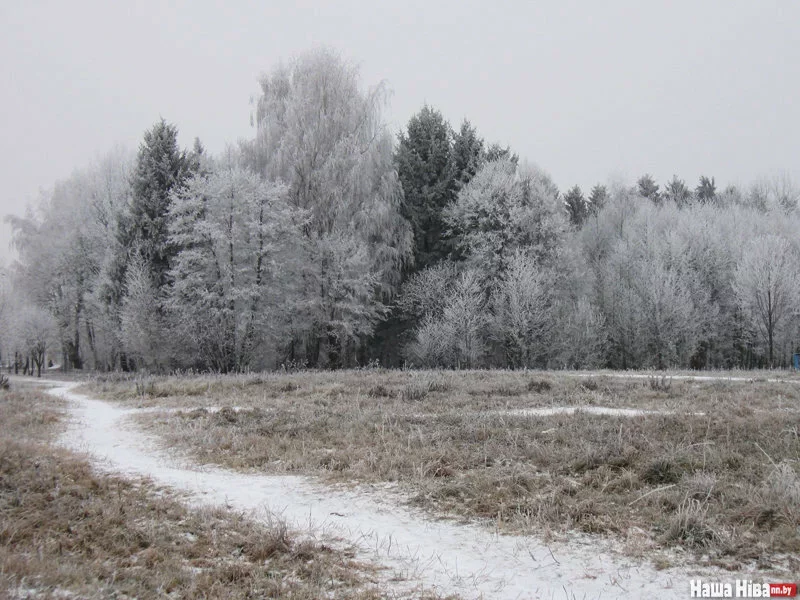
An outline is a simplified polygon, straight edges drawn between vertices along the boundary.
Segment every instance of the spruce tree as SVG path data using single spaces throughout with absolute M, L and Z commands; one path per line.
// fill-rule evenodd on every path
M 442 211 L 455 197 L 454 167 L 451 159 L 453 136 L 450 126 L 440 112 L 426 105 L 410 119 L 406 132 L 401 132 L 395 158 L 398 174 L 405 195 L 404 215 L 412 227 L 414 238 L 414 251 L 415 269 L 420 270 L 439 261 L 447 255 L 447 248 L 444 242 L 444 227 L 442 219 Z
M 482 138 L 478 137 L 476 129 L 465 119 L 462 123 L 460 130 L 454 134 L 452 155 L 453 171 L 456 188 L 460 189 L 469 182 L 481 166 L 484 143 Z
M 162 119 L 145 134 L 138 153 L 136 166 L 131 179 L 132 196 L 127 226 L 122 232 L 127 246 L 135 251 L 144 261 L 157 289 L 161 289 L 167 284 L 170 262 L 178 250 L 169 244 L 168 215 L 170 204 L 170 193 L 182 187 L 190 174 L 190 168 L 193 162 L 186 152 L 179 149 L 177 139 L 177 128 Z
M 579 186 L 577 185 L 568 190 L 564 197 L 564 204 L 571 224 L 579 229 L 588 215 L 588 208 L 587 203 Z

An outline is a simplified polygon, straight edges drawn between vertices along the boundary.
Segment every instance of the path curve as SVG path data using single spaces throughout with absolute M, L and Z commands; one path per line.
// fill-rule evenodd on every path
M 362 560 L 376 561 L 425 589 L 470 598 L 499 599 L 564 598 L 686 598 L 690 577 L 683 569 L 658 570 L 614 552 L 610 541 L 578 536 L 573 541 L 547 546 L 533 536 L 499 536 L 481 527 L 431 519 L 413 510 L 400 506 L 385 494 L 342 491 L 316 483 L 311 478 L 238 473 L 218 468 L 185 466 L 156 449 L 156 442 L 138 429 L 126 418 L 137 411 L 122 408 L 72 392 L 73 384 L 50 382 L 57 386 L 47 391 L 69 401 L 73 419 L 61 442 L 72 449 L 89 453 L 101 469 L 130 475 L 150 477 L 155 482 L 186 492 L 194 503 L 227 506 L 262 518 L 270 512 L 303 529 L 311 527 L 354 542 L 362 549 Z

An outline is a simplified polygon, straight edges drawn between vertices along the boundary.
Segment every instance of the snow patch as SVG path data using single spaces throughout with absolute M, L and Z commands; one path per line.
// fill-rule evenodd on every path
M 343 490 L 322 485 L 307 477 L 242 474 L 215 468 L 180 465 L 172 458 L 155 450 L 155 441 L 132 426 L 125 418 L 138 411 L 121 408 L 71 392 L 72 385 L 61 384 L 50 392 L 71 401 L 74 421 L 61 440 L 68 447 L 91 454 L 103 469 L 147 478 L 186 492 L 196 505 L 222 505 L 258 516 L 277 515 L 296 528 L 310 528 L 351 540 L 361 548 L 361 559 L 377 561 L 408 581 L 400 589 L 414 583 L 443 594 L 456 593 L 465 598 L 638 598 L 642 597 L 683 598 L 688 594 L 689 573 L 682 569 L 657 570 L 637 559 L 624 557 L 615 552 L 613 541 L 576 535 L 568 542 L 549 545 L 532 536 L 504 536 L 475 525 L 462 525 L 444 520 L 433 520 L 411 509 L 402 507 L 387 493 Z
M 511 409 L 492 412 L 495 414 L 524 417 L 554 416 L 563 414 L 572 415 L 578 412 L 582 412 L 595 415 L 601 415 L 625 417 L 653 416 L 664 415 L 677 415 L 675 414 L 698 416 L 705 416 L 704 412 L 692 412 L 688 413 L 684 412 L 667 410 L 651 410 L 594 406 L 558 406 L 554 407 L 543 407 L 531 408 Z

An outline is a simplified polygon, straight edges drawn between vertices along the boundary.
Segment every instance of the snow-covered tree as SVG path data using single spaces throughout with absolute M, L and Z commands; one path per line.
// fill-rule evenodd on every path
M 505 364 L 513 368 L 528 367 L 544 364 L 550 349 L 548 345 L 552 328 L 555 324 L 552 310 L 553 282 L 548 273 L 540 268 L 536 261 L 528 256 L 522 251 L 517 251 L 510 259 L 507 267 L 494 287 L 494 291 L 491 300 L 491 312 L 490 335 L 502 352 Z
M 591 190 L 588 200 L 588 208 L 589 214 L 597 214 L 605 205 L 608 199 L 608 191 L 605 185 L 597 184 Z
M 149 268 L 149 263 L 141 256 L 134 254 L 127 266 L 125 275 L 123 300 L 120 313 L 121 337 L 129 359 L 133 361 L 136 367 L 141 367 L 147 370 L 157 370 L 166 367 L 171 354 L 168 343 L 169 337 L 166 327 L 167 323 L 162 311 L 162 300 L 154 277 Z
M 12 317 L 12 329 L 17 342 L 16 347 L 20 349 L 29 367 L 29 372 L 32 376 L 34 369 L 37 377 L 41 377 L 41 372 L 45 365 L 48 350 L 55 331 L 55 325 L 51 313 L 35 305 L 27 304 L 20 304 Z
M 662 199 L 658 184 L 655 181 L 651 175 L 646 174 L 637 181 L 637 188 L 639 195 L 650 200 L 655 203 L 658 204 Z
M 775 366 L 775 343 L 781 327 L 796 314 L 798 298 L 798 271 L 796 266 L 797 256 L 787 240 L 778 235 L 760 235 L 748 244 L 736 269 L 733 288 L 742 310 L 767 347 L 769 366 Z
M 558 198 L 558 192 L 550 177 L 537 168 L 530 166 L 518 167 L 514 160 L 502 159 L 486 163 L 459 193 L 456 201 L 445 210 L 445 218 L 456 239 L 457 246 L 466 257 L 469 263 L 487 276 L 492 276 L 505 270 L 510 259 L 518 249 L 524 248 L 527 253 L 541 264 L 547 264 L 552 258 L 566 229 L 566 219 Z
M 159 291 L 167 284 L 170 261 L 176 250 L 168 243 L 169 229 L 168 216 L 172 191 L 181 188 L 191 174 L 189 157 L 185 151 L 180 150 L 177 140 L 178 129 L 162 119 L 146 132 L 138 153 L 135 167 L 131 175 L 131 199 L 128 211 L 121 214 L 122 220 L 117 230 L 124 248 L 135 248 L 138 255 L 144 260 L 156 286 Z
M 677 175 L 673 175 L 673 178 L 665 186 L 663 194 L 663 198 L 674 202 L 677 206 L 681 207 L 690 202 L 692 197 L 692 193 L 686 185 L 684 181 L 680 179 Z
M 449 281 L 449 274 L 443 270 L 434 271 L 436 279 L 440 279 L 439 287 L 446 287 L 448 293 L 442 305 L 426 312 L 420 324 L 415 331 L 414 339 L 407 350 L 408 357 L 414 365 L 432 367 L 473 368 L 479 366 L 487 350 L 485 329 L 488 319 L 485 307 L 485 297 L 481 284 L 481 275 L 472 268 L 460 273 L 453 281 Z
M 221 372 L 237 371 L 254 366 L 264 367 L 263 356 L 266 346 L 281 331 L 288 305 L 296 301 L 294 279 L 299 273 L 296 263 L 302 256 L 302 248 L 297 241 L 304 214 L 289 207 L 286 201 L 287 189 L 282 185 L 265 182 L 256 175 L 241 168 L 230 158 L 225 164 L 219 165 L 208 174 L 195 176 L 172 198 L 170 212 L 170 242 L 179 249 L 170 272 L 173 282 L 169 296 L 169 316 L 178 339 L 182 341 L 185 353 L 184 359 Z
M 367 337 L 384 311 L 384 301 L 390 299 L 400 282 L 402 268 L 411 255 L 413 233 L 401 214 L 402 190 L 394 165 L 392 140 L 381 120 L 381 109 L 386 93 L 382 85 L 362 93 L 356 68 L 331 51 L 322 49 L 304 55 L 287 67 L 280 67 L 262 79 L 256 114 L 257 138 L 247 149 L 253 168 L 268 180 L 283 181 L 288 187 L 288 201 L 295 207 L 309 212 L 304 230 L 307 261 L 303 277 L 305 303 L 291 321 L 295 334 L 288 346 L 287 359 L 300 359 L 321 367 L 354 363 L 355 346 Z

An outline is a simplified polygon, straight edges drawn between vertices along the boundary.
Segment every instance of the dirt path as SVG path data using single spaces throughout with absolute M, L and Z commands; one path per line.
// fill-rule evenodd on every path
M 530 598 L 684 598 L 688 595 L 689 575 L 681 569 L 658 570 L 615 553 L 610 542 L 578 537 L 566 544 L 545 545 L 533 537 L 495 535 L 483 528 L 446 521 L 435 521 L 397 504 L 384 491 L 355 492 L 332 489 L 305 477 L 244 474 L 213 468 L 187 466 L 155 450 L 156 444 L 125 419 L 136 410 L 127 410 L 71 392 L 72 384 L 52 382 L 58 386 L 49 391 L 72 402 L 73 423 L 61 441 L 71 448 L 90 453 L 101 468 L 133 475 L 149 476 L 156 482 L 187 492 L 194 503 L 222 505 L 264 517 L 270 511 L 297 527 L 310 528 L 348 539 L 362 547 L 362 559 L 379 562 L 410 582 L 441 593 L 456 593 L 465 598 L 525 599 Z M 735 574 L 725 573 L 726 580 Z

